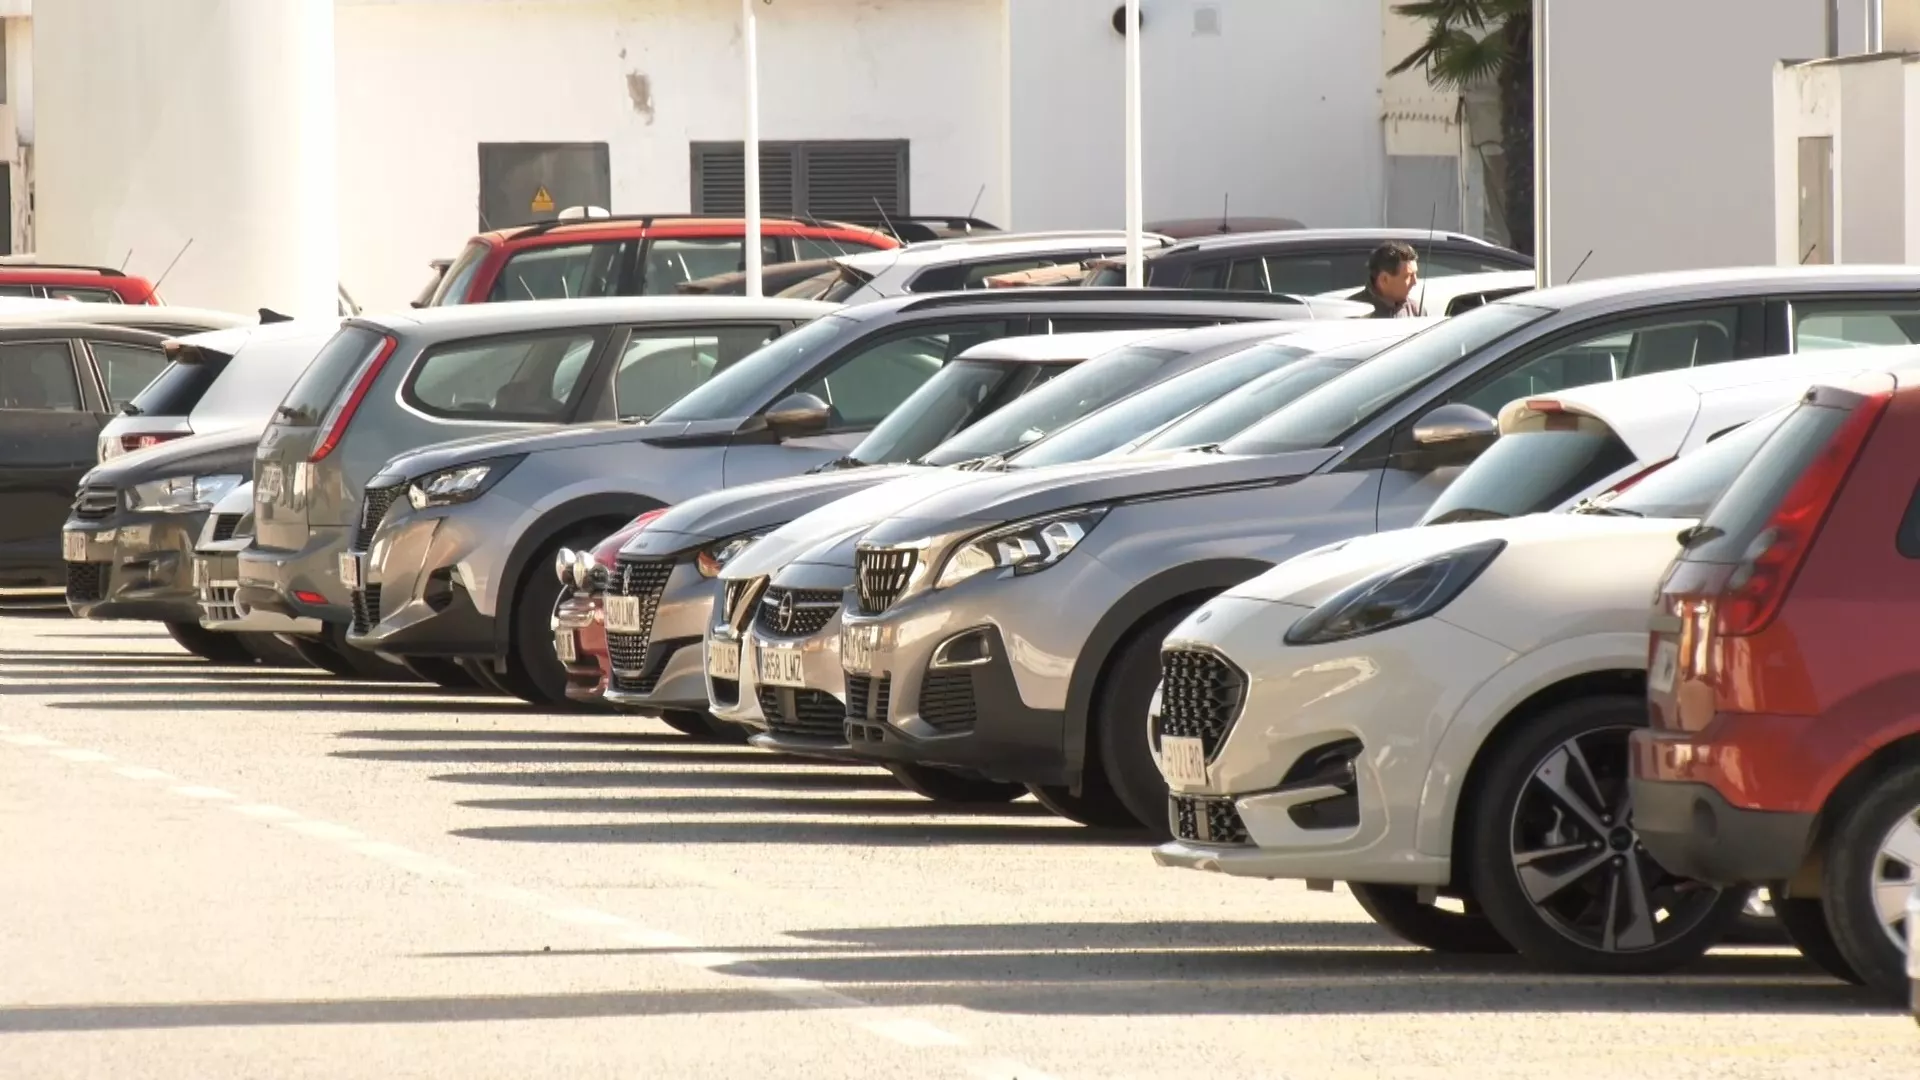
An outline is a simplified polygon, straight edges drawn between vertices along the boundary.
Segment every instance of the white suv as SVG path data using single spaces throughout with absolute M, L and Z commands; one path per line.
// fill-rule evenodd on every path
M 982 289 L 988 277 L 1058 265 L 1077 265 L 1088 260 L 1125 252 L 1127 236 L 1121 231 L 1064 231 L 1058 232 L 1001 233 L 918 243 L 895 249 L 859 253 L 838 258 L 840 279 L 817 298 L 850 305 L 901 294 Z M 1148 233 L 1144 243 L 1149 250 L 1173 244 L 1172 238 Z

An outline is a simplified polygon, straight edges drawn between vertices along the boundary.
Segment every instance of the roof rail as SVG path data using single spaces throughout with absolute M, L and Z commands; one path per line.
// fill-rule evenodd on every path
M 0 270 L 17 269 L 57 270 L 91 272 L 106 277 L 123 278 L 127 276 L 123 271 L 109 267 L 81 264 L 45 263 L 34 261 L 9 261 L 0 261 Z
M 573 226 L 589 226 L 624 223 L 638 223 L 644 228 L 659 220 L 744 220 L 744 214 L 717 214 L 682 212 L 667 213 L 623 214 L 536 222 L 521 226 L 509 227 L 498 231 L 510 233 L 516 238 L 540 235 L 558 228 Z M 801 218 L 785 215 L 763 215 L 760 220 L 804 224 Z M 829 225 L 838 223 L 818 222 Z
M 1304 297 L 1292 294 L 1241 292 L 1212 289 L 1149 288 L 1050 286 L 1037 288 L 973 290 L 926 295 L 900 306 L 897 310 L 903 311 L 1007 302 L 1028 303 L 1056 300 L 1077 302 L 1154 300 L 1181 303 L 1226 303 L 1272 305 L 1303 305 L 1308 302 Z

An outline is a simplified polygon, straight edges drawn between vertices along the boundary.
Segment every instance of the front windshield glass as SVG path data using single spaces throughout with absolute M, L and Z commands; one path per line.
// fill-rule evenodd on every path
M 1578 429 L 1511 432 L 1503 435 L 1447 487 L 1422 519 L 1424 525 L 1500 519 L 1552 510 L 1635 462 L 1634 453 L 1604 422 L 1581 416 Z
M 1006 380 L 1020 371 L 1019 365 L 960 359 L 947 364 L 887 416 L 849 456 L 861 464 L 887 464 L 905 462 L 920 457 L 965 426 Z
M 490 249 L 485 242 L 475 241 L 470 243 L 442 276 L 427 306 L 452 306 L 465 304 L 472 281 Z
M 1265 344 L 1242 350 L 1129 395 L 1027 447 L 1009 460 L 1011 464 L 1024 468 L 1083 461 L 1103 455 L 1191 411 L 1245 387 L 1247 383 L 1308 356 L 1305 350 L 1285 345 Z
M 1184 354 L 1171 350 L 1129 345 L 1086 362 L 1002 408 L 933 449 L 923 459 L 926 464 L 942 466 L 1014 451 L 1031 443 L 1148 383 L 1157 372 Z
M 777 383 L 783 388 L 798 382 L 824 355 L 838 345 L 859 324 L 840 315 L 828 315 L 780 337 L 738 361 L 661 412 L 653 421 L 663 423 L 740 419 L 752 415 L 772 385 Z
M 1691 519 L 1703 518 L 1757 455 L 1763 444 L 1795 410 L 1789 405 L 1755 419 L 1686 454 L 1619 493 L 1601 496 L 1575 511 L 1660 518 Z
M 1199 408 L 1141 442 L 1130 452 L 1143 453 L 1218 444 L 1233 437 L 1255 422 L 1292 402 L 1307 392 L 1353 369 L 1359 361 L 1326 357 L 1314 357 L 1273 372 L 1225 397 Z
M 1514 332 L 1551 314 L 1545 309 L 1501 302 L 1447 319 L 1385 351 L 1345 377 L 1329 381 L 1225 443 L 1220 449 L 1229 454 L 1269 454 L 1335 445 L 1350 432 L 1425 383 L 1456 367 L 1462 360 Z

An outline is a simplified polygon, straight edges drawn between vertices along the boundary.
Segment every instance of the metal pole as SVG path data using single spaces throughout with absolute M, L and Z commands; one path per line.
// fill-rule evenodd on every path
M 1837 58 L 1840 54 L 1839 28 L 1841 0 L 1827 0 L 1824 25 L 1826 45 L 1825 56 L 1829 58 Z
M 1869 54 L 1877 54 L 1883 51 L 1883 0 L 1867 0 L 1866 8 L 1865 51 Z
M 1129 288 L 1144 287 L 1143 237 L 1144 223 L 1143 197 L 1141 81 L 1141 37 L 1140 0 L 1126 0 L 1125 69 L 1125 109 L 1126 137 L 1125 141 L 1126 261 L 1126 283 Z
M 743 244 L 746 297 L 763 296 L 759 110 L 758 95 L 756 0 L 742 0 L 746 91 L 746 131 L 744 143 L 745 235 Z
M 1549 154 L 1548 0 L 1534 0 L 1532 18 L 1534 193 L 1534 210 L 1536 282 L 1541 289 L 1552 285 L 1549 201 L 1550 197 Z

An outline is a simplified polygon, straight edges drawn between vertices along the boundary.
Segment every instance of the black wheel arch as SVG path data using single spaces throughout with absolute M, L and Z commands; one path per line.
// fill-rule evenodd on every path
M 587 527 L 607 524 L 607 534 L 616 531 L 641 514 L 665 506 L 664 502 L 642 494 L 614 492 L 585 495 L 547 509 L 515 542 L 504 567 L 493 623 L 496 656 L 504 655 L 509 646 L 512 629 L 511 606 L 530 570 L 545 569 L 534 565 L 536 558 L 560 537 Z
M 1824 891 L 1822 880 L 1827 851 L 1837 822 L 1847 811 L 1888 774 L 1901 768 L 1920 764 L 1920 732 L 1893 741 L 1881 747 L 1857 764 L 1831 791 L 1816 814 L 1808 845 L 1797 874 L 1786 886 L 1787 895 L 1794 898 L 1820 898 Z

